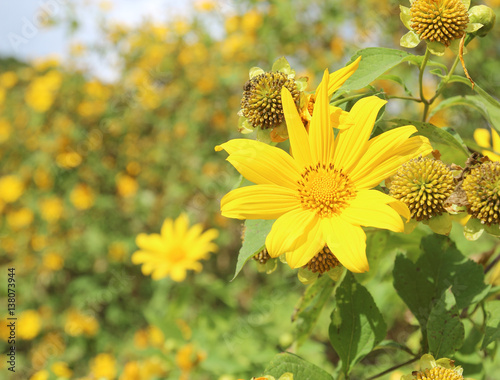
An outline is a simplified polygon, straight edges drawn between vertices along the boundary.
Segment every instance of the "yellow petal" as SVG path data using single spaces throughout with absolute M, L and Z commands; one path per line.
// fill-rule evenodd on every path
M 299 168 L 295 160 L 288 154 L 280 148 L 270 146 L 260 142 L 254 141 L 254 145 L 253 149 L 245 149 L 234 152 L 226 159 L 247 179 L 256 184 L 273 184 L 290 188 L 295 189 L 297 185 L 297 181 L 300 179 Z
M 173 224 L 173 220 L 169 218 L 167 218 L 163 223 L 161 229 L 161 235 L 164 237 L 170 237 L 174 236 Z
M 344 83 L 357 69 L 360 61 L 362 57 L 360 56 L 352 63 L 345 67 L 334 72 L 329 76 L 328 89 L 328 96 L 331 96 L 337 89 L 341 87 Z M 318 90 L 315 92 L 318 93 Z
M 145 251 L 161 252 L 163 251 L 164 243 L 162 237 L 158 234 L 153 234 L 147 235 L 149 234 L 140 233 L 136 238 L 136 243 L 139 248 Z
M 349 113 L 345 111 L 338 107 L 332 106 L 330 104 L 330 124 L 333 128 L 340 129 L 345 129 L 350 127 L 355 124 L 354 123 Z
M 187 231 L 189 227 L 189 220 L 187 216 L 187 214 L 183 213 L 174 221 L 174 236 L 178 237 L 185 236 Z
M 321 224 L 323 235 L 326 240 L 326 244 L 344 267 L 353 272 L 360 273 L 368 271 L 369 267 L 366 255 L 366 236 L 361 227 L 349 223 L 343 220 L 339 217 L 323 218 Z
M 294 158 L 300 167 L 304 167 L 308 166 L 312 163 L 310 150 L 308 142 L 308 134 L 297 111 L 295 104 L 290 93 L 286 87 L 283 87 L 281 93 L 283 109 L 289 135 L 291 149 Z
M 333 131 L 330 125 L 329 100 L 327 92 L 328 76 L 328 71 L 325 70 L 322 82 L 318 88 L 317 95 L 315 102 L 313 114 L 309 129 L 309 143 L 311 152 L 311 156 L 314 162 L 318 162 L 327 165 L 331 162 L 331 157 L 334 138 Z
M 306 231 L 307 236 L 304 240 L 303 244 L 293 250 L 286 253 L 286 260 L 288 264 L 292 269 L 299 268 L 307 264 L 320 250 L 324 248 L 325 244 L 325 240 L 324 240 L 320 222 L 318 219 L 312 228 Z
M 354 125 L 347 129 L 340 131 L 335 141 L 335 149 L 333 162 L 336 168 L 341 168 L 345 171 L 349 171 L 359 160 L 366 150 L 368 146 L 368 141 L 371 133 L 378 113 L 380 109 L 386 102 L 374 96 L 360 99 L 353 107 L 350 112 Z
M 296 210 L 291 211 L 277 219 L 266 239 L 266 247 L 270 256 L 273 257 L 277 257 L 284 253 L 293 251 L 308 242 L 308 236 L 310 235 L 311 231 L 316 229 L 318 224 L 318 216 L 313 212 L 308 211 L 301 208 L 294 209 Z
M 500 137 L 497 132 L 493 129 L 491 130 L 492 140 L 493 150 L 500 153 Z
M 231 218 L 242 219 L 275 219 L 288 212 L 298 207 L 300 203 L 297 197 L 297 192 L 287 188 L 274 185 L 254 185 L 235 189 L 231 191 L 222 198 L 221 203 L 221 212 L 223 216 Z
M 365 157 L 367 157 L 369 161 L 366 167 L 372 170 L 356 171 L 353 179 L 358 190 L 375 187 L 383 180 L 396 173 L 402 164 L 413 158 L 420 156 L 424 156 L 432 152 L 432 148 L 427 138 L 422 136 L 416 136 L 409 139 L 398 147 L 395 147 L 391 150 L 385 150 L 383 155 L 379 155 L 375 149 L 371 149 L 365 153 Z
M 404 232 L 404 224 L 398 212 L 392 208 L 386 203 L 399 202 L 393 198 L 376 190 L 363 190 L 358 192 L 357 196 L 341 214 L 341 218 L 354 225 L 358 225 L 386 229 L 396 232 Z
M 483 128 L 477 128 L 476 130 L 475 128 L 473 135 L 474 139 L 479 146 L 487 148 L 491 147 L 490 138 L 490 134 L 488 130 Z

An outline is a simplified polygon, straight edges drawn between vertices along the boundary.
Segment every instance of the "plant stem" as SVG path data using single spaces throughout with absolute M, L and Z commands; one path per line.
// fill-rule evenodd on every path
M 372 380 L 380 377 L 395 370 L 399 368 L 408 365 L 420 359 L 417 357 L 416 357 L 404 363 L 397 365 L 394 366 L 378 374 L 367 379 L 368 380 Z
M 404 96 L 389 95 L 388 94 L 387 99 L 397 99 L 408 100 L 418 102 L 422 102 L 422 100 L 417 98 Z
M 459 57 L 458 54 L 448 73 L 442 80 L 438 87 L 434 96 L 429 100 L 429 104 L 432 104 L 436 98 L 440 95 L 445 85 L 446 85 L 453 74 L 457 65 L 459 61 Z
M 423 76 L 425 69 L 427 63 L 430 55 L 430 53 L 429 49 L 426 49 L 426 51 L 423 60 L 419 69 L 420 70 L 419 75 L 420 98 L 421 102 L 423 102 L 424 104 L 424 109 L 422 121 L 425 122 L 427 118 L 428 111 L 430 102 L 429 104 L 428 100 L 425 97 L 423 91 Z

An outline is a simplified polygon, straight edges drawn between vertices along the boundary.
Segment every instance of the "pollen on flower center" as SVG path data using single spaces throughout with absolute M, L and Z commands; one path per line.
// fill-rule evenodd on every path
M 463 376 L 458 373 L 452 369 L 441 367 L 435 367 L 431 369 L 426 369 L 425 371 L 419 372 L 415 375 L 417 380 L 463 380 Z
M 307 168 L 302 175 L 302 179 L 298 181 L 299 188 L 298 189 L 301 203 L 304 208 L 313 210 L 323 217 L 338 215 L 348 206 L 350 201 L 356 196 L 355 187 L 346 174 L 334 168 L 333 164 L 326 166 L 318 163 L 316 166 L 311 166 Z
M 469 19 L 466 6 L 459 0 L 416 0 L 412 5 L 410 10 L 411 20 L 411 26 L 415 32 L 419 35 L 421 40 L 437 41 L 448 47 L 452 40 L 461 38 L 465 32 Z

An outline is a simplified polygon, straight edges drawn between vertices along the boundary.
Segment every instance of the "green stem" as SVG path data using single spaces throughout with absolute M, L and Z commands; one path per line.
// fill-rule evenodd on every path
M 429 108 L 429 103 L 427 99 L 425 97 L 423 91 L 423 76 L 425 69 L 427 63 L 430 55 L 430 52 L 427 48 L 422 62 L 419 68 L 419 79 L 420 95 L 420 99 L 424 104 L 424 109 L 422 121 L 424 122 L 426 121 Z
M 435 100 L 441 93 L 445 86 L 448 82 L 453 74 L 459 61 L 459 56 L 457 55 L 453 64 L 448 73 L 442 80 L 438 86 L 438 88 L 436 91 L 435 95 L 429 100 L 429 104 L 432 104 Z
M 422 102 L 422 100 L 417 98 L 412 97 L 402 96 L 389 95 L 388 94 L 387 99 L 397 99 L 408 100 L 418 102 Z
M 417 357 L 413 358 L 406 362 L 392 367 L 378 374 L 367 379 L 368 380 L 372 380 L 380 377 L 395 370 L 399 368 L 408 365 L 420 359 Z

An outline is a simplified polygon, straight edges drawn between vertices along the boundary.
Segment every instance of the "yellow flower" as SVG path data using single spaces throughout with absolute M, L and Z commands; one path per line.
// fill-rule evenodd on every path
M 90 208 L 94 203 L 94 199 L 95 197 L 93 192 L 89 186 L 85 184 L 77 184 L 70 194 L 70 199 L 72 203 L 76 208 L 80 210 L 84 210 Z
M 138 189 L 138 184 L 136 180 L 132 177 L 125 174 L 119 174 L 116 179 L 116 185 L 118 194 L 122 197 L 127 198 L 132 196 L 136 194 Z
M 78 336 L 84 334 L 88 336 L 92 336 L 96 334 L 97 330 L 99 329 L 99 325 L 97 321 L 93 316 L 88 314 L 84 314 L 76 310 L 71 309 L 68 313 L 66 317 L 65 327 L 65 331 L 67 335 L 74 336 Z
M 73 371 L 69 368 L 67 363 L 60 361 L 58 361 L 53 363 L 51 367 L 51 371 L 58 377 L 67 378 L 71 378 L 73 374 Z
M 11 88 L 18 82 L 18 78 L 17 74 L 13 71 L 7 71 L 0 75 L 0 86 L 7 89 Z
M 11 134 L 11 132 L 12 128 L 10 123 L 5 119 L 0 119 L 0 143 L 3 143 L 8 140 Z
M 33 374 L 30 378 L 30 380 L 48 380 L 50 375 L 48 371 L 46 370 L 40 370 Z
M 41 320 L 39 315 L 36 310 L 26 310 L 19 315 L 17 326 L 17 333 L 20 339 L 30 340 L 36 337 L 40 331 L 41 327 Z
M 126 363 L 123 371 L 119 378 L 119 380 L 142 380 L 141 374 L 141 370 L 138 362 L 136 361 L 132 361 Z
M 52 105 L 63 80 L 62 74 L 56 70 L 52 70 L 46 74 L 35 79 L 31 82 L 27 89 L 25 96 L 26 103 L 37 112 L 46 112 Z
M 101 353 L 94 358 L 91 363 L 90 367 L 93 374 L 95 378 L 103 380 L 103 379 L 110 380 L 115 379 L 117 370 L 116 369 L 116 360 L 111 354 Z
M 352 127 L 338 131 L 336 138 L 331 125 L 328 98 L 329 76 L 326 70 L 316 98 L 309 134 L 305 129 L 288 90 L 282 89 L 282 101 L 289 134 L 292 157 L 280 149 L 254 140 L 235 139 L 216 147 L 217 152 L 223 149 L 229 153 L 228 161 L 246 178 L 257 185 L 238 188 L 225 195 L 221 202 L 222 216 L 240 219 L 277 219 L 266 239 L 266 246 L 271 257 L 277 257 L 285 253 L 288 264 L 293 268 L 298 268 L 308 263 L 326 244 L 344 267 L 354 272 L 364 272 L 369 269 L 366 253 L 366 236 L 361 226 L 379 227 L 399 232 L 404 231 L 404 224 L 399 215 L 409 218 L 410 214 L 405 204 L 379 191 L 370 190 L 386 178 L 395 173 L 401 164 L 417 156 L 430 153 L 432 149 L 427 139 L 420 136 L 410 137 L 417 129 L 413 126 L 406 126 L 394 129 L 369 140 L 379 110 L 386 102 L 373 96 L 358 101 L 350 112 Z
M 431 354 L 424 354 L 420 359 L 419 363 L 421 371 L 413 371 L 411 375 L 406 375 L 400 378 L 403 380 L 464 380 L 463 374 L 463 368 L 460 366 L 455 366 L 454 361 L 447 358 L 443 358 L 436 360 Z
M 55 252 L 49 252 L 43 256 L 43 266 L 47 269 L 51 271 L 56 271 L 61 270 L 64 264 L 64 258 L 59 254 Z
M 56 197 L 50 197 L 52 198 L 47 198 L 41 201 L 39 205 L 40 207 L 41 215 L 43 219 L 50 223 L 53 222 L 57 222 L 61 217 L 63 213 L 64 209 L 63 205 L 62 200 Z
M 486 149 L 481 151 L 482 154 L 489 157 L 493 161 L 500 161 L 500 137 L 497 132 L 493 128 L 491 131 L 491 137 L 489 131 L 483 128 L 479 128 L 474 131 L 473 136 L 477 144 L 481 147 Z
M 20 229 L 27 226 L 31 224 L 34 218 L 33 212 L 27 208 L 20 208 L 22 209 L 10 211 L 7 215 L 7 221 L 10 227 L 15 230 Z
M 23 182 L 15 175 L 8 175 L 0 178 L 0 199 L 6 203 L 10 203 L 14 202 L 23 194 L 24 188 Z
M 171 219 L 166 219 L 162 225 L 161 234 L 141 234 L 137 235 L 136 244 L 141 248 L 132 255 L 132 262 L 135 264 L 142 264 L 142 274 L 149 275 L 156 280 L 169 276 L 175 281 L 181 282 L 185 279 L 187 270 L 201 271 L 202 267 L 198 260 L 207 258 L 210 252 L 215 252 L 217 248 L 216 244 L 211 241 L 218 236 L 218 231 L 214 229 L 210 229 L 202 233 L 202 224 L 197 224 L 189 228 L 189 221 L 186 214 L 182 214 L 174 221 Z

